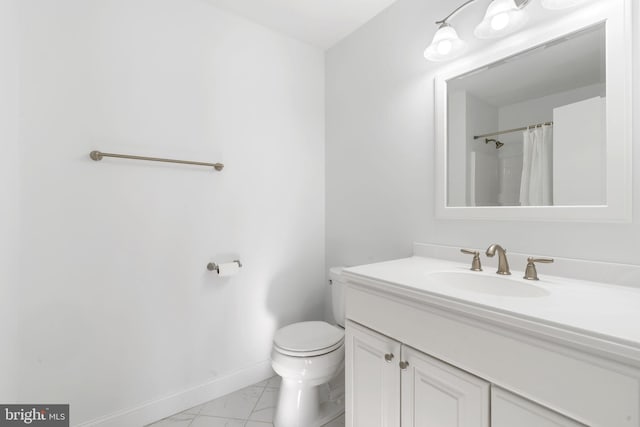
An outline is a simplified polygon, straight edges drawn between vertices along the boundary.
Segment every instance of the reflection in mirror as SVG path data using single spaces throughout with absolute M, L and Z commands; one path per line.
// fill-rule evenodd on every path
M 606 101 L 605 24 L 600 24 L 446 81 L 447 89 L 447 207 L 481 206 L 601 206 L 607 204 L 606 184 Z

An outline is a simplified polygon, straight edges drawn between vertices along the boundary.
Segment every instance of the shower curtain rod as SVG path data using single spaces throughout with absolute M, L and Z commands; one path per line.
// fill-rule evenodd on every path
M 543 122 L 545 123 L 540 123 L 524 127 L 507 130 L 501 131 L 496 132 L 483 135 L 474 136 L 474 140 L 487 137 L 496 136 L 504 134 L 527 130 L 527 129 L 544 126 L 549 125 L 549 126 L 553 125 L 553 122 Z

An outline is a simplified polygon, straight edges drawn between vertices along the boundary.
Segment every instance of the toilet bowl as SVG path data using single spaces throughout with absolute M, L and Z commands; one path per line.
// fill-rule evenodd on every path
M 321 389 L 338 374 L 343 374 L 345 353 L 344 340 L 344 330 L 340 325 L 344 323 L 343 284 L 340 274 L 342 268 L 332 268 L 330 272 L 334 313 L 338 326 L 321 321 L 298 322 L 284 327 L 276 331 L 271 357 L 273 369 L 282 379 L 273 423 L 275 427 L 319 427 L 344 412 L 344 403 L 340 398 L 336 401 L 321 401 Z

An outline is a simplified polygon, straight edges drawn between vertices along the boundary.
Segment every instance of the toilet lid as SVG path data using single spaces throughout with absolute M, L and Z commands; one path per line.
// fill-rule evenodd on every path
M 311 321 L 292 324 L 279 329 L 274 336 L 274 345 L 285 352 L 284 353 L 293 355 L 296 353 L 306 356 L 313 354 L 317 355 L 326 353 L 333 350 L 341 345 L 344 340 L 344 332 L 343 330 L 328 323 L 320 321 Z

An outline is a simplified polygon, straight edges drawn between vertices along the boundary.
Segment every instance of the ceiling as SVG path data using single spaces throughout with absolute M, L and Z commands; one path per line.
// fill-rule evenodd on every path
M 329 48 L 372 18 L 397 0 L 205 0 L 208 2 L 225 10 L 235 13 L 259 24 L 263 25 L 297 39 L 323 49 Z

